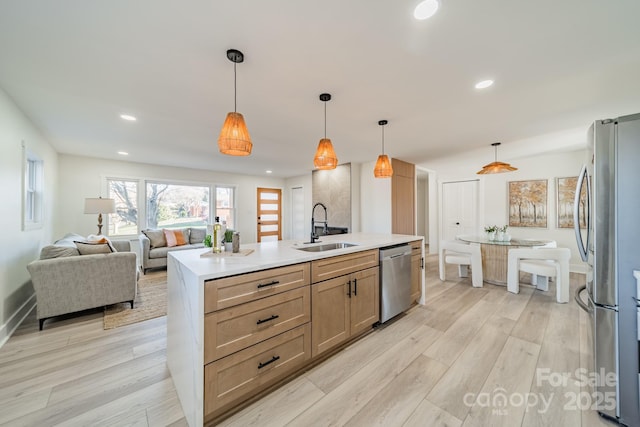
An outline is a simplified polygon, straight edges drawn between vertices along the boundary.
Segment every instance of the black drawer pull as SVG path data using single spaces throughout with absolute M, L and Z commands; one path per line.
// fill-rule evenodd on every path
M 271 286 L 281 283 L 277 280 L 275 280 L 269 283 L 259 284 L 257 286 L 258 289 L 265 287 Z
M 351 297 L 351 281 L 350 279 L 347 283 L 348 287 L 348 291 L 347 295 L 350 299 Z
M 258 368 L 259 369 L 261 369 L 276 361 L 280 359 L 280 357 L 278 356 L 274 356 L 268 361 L 263 363 L 259 363 Z
M 354 296 L 357 296 L 357 279 L 354 279 L 354 293 L 353 291 Z
M 264 319 L 260 319 L 257 321 L 257 325 L 268 322 L 275 319 L 279 318 L 279 315 L 273 315 L 268 318 Z
M 421 261 L 420 265 L 421 269 L 424 269 L 424 257 L 421 257 Z

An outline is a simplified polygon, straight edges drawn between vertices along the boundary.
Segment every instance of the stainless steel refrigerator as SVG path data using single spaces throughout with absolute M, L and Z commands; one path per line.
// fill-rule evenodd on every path
M 577 243 L 583 260 L 589 264 L 586 285 L 578 290 L 575 300 L 589 313 L 590 325 L 588 336 L 592 343 L 593 357 L 589 372 L 596 381 L 591 398 L 592 403 L 601 415 L 628 426 L 640 426 L 639 377 L 640 314 L 639 295 L 640 290 L 633 272 L 640 269 L 640 113 L 615 119 L 598 120 L 589 128 L 589 145 L 587 162 L 579 175 L 574 208 L 574 220 Z M 581 211 L 586 213 L 586 230 L 580 230 L 579 216 Z M 586 186 L 586 206 L 580 205 L 580 192 Z M 588 296 L 585 303 L 579 293 L 586 289 Z

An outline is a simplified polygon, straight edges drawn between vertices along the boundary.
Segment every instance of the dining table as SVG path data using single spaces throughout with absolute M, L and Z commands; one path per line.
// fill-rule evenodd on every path
M 490 240 L 487 236 L 477 235 L 458 235 L 455 239 L 472 244 L 480 245 L 481 251 L 483 274 L 483 281 L 491 284 L 507 286 L 508 254 L 509 249 L 520 247 L 544 247 L 553 241 L 549 240 L 520 238 L 512 238 L 509 240 Z

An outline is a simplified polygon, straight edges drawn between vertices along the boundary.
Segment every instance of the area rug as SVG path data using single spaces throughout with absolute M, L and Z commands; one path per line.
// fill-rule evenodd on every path
M 111 329 L 166 315 L 167 305 L 167 289 L 166 272 L 158 272 L 149 274 L 141 277 L 138 282 L 138 290 L 133 310 L 128 302 L 111 305 L 106 307 L 103 319 L 103 326 L 104 330 Z

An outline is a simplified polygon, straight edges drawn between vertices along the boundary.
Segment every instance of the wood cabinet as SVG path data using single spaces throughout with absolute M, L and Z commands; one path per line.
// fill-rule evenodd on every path
M 417 301 L 420 299 L 422 290 L 422 283 L 424 264 L 424 259 L 422 255 L 422 248 L 423 240 L 415 241 L 410 243 L 412 249 L 411 260 L 411 299 L 412 303 Z
M 379 299 L 379 280 L 378 251 L 374 250 L 320 260 L 312 262 L 312 277 L 327 278 L 311 285 L 312 312 L 312 356 L 315 356 L 367 330 L 374 324 L 379 321 L 380 304 Z
M 204 420 L 208 422 L 238 403 L 262 390 L 303 365 L 311 356 L 311 336 L 310 263 L 303 263 L 229 277 L 206 281 L 204 292 Z

